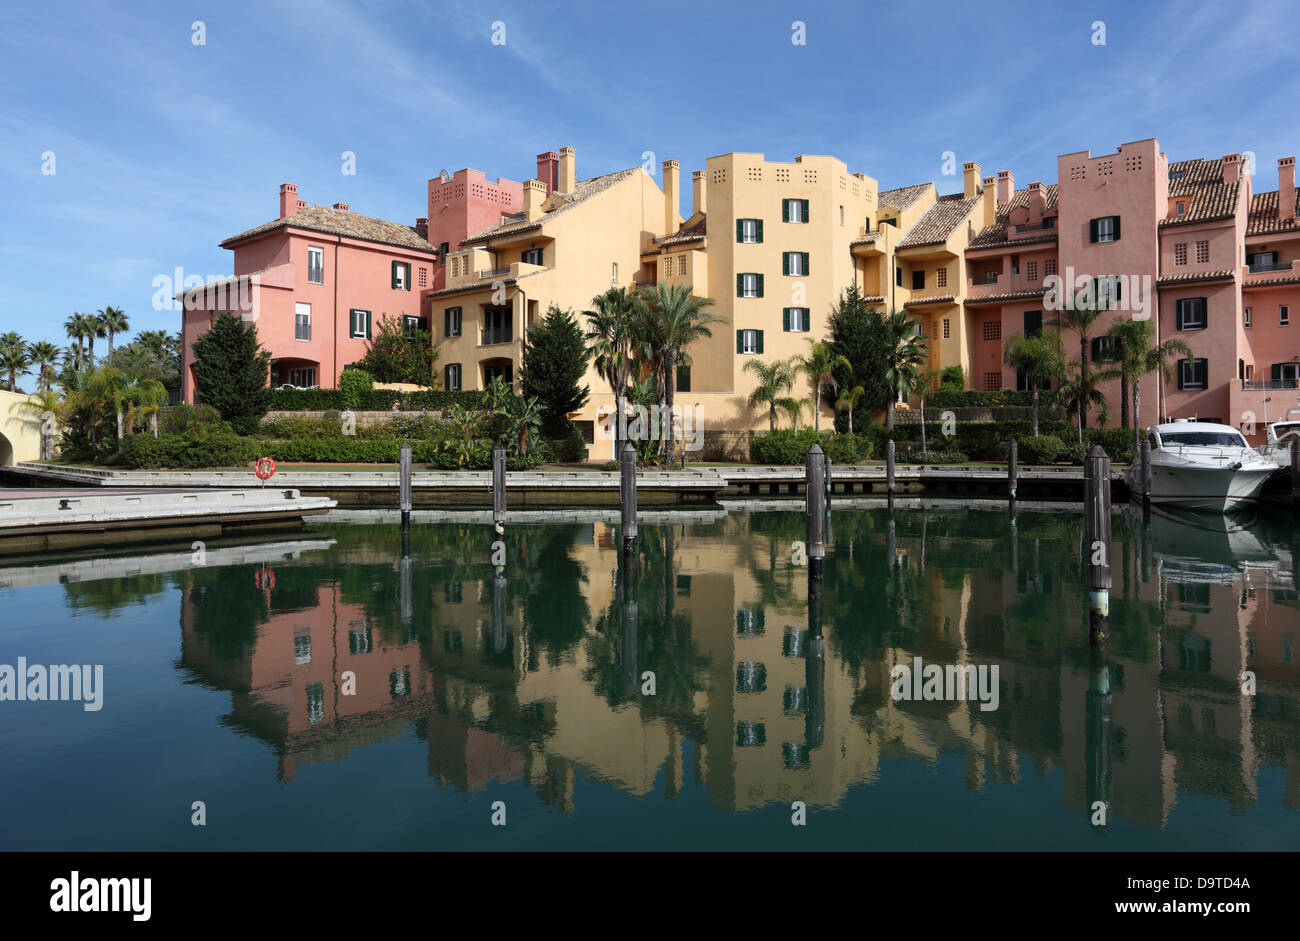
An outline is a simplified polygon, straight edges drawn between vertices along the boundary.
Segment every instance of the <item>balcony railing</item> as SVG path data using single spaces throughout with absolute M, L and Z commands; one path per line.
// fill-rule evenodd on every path
M 986 285 L 997 284 L 999 276 L 997 272 L 989 272 L 973 278 L 971 283 L 974 285 Z
M 1300 380 L 1293 378 L 1276 380 L 1242 380 L 1241 385 L 1243 391 L 1268 391 L 1294 389 L 1300 388 Z
M 489 328 L 481 330 L 481 345 L 496 345 L 510 343 L 512 342 L 512 330 L 508 327 L 503 328 Z
M 511 268 L 508 266 L 489 269 L 484 269 L 476 272 L 477 277 L 484 279 L 502 277 L 510 274 Z
M 1293 268 L 1290 262 L 1254 262 L 1249 265 L 1249 273 L 1255 273 L 1281 271 L 1289 271 Z
M 1054 219 L 1044 219 L 1041 223 L 1035 224 L 1027 224 L 1014 226 L 1017 233 L 1030 232 L 1054 228 Z

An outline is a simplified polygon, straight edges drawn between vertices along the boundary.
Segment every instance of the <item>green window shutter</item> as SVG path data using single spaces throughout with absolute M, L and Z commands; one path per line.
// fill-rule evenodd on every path
M 1120 238 L 1120 217 L 1116 215 L 1113 219 L 1113 239 L 1117 242 Z
M 1099 219 L 1092 219 L 1090 222 L 1090 243 L 1097 243 L 1099 238 Z
M 809 261 L 809 253 L 805 252 L 801 253 L 802 259 L 802 272 L 803 276 L 807 276 L 810 274 Z
M 412 267 L 411 263 L 405 263 L 405 290 L 410 291 L 413 289 L 412 271 Z
M 744 297 L 744 274 L 737 274 L 736 289 L 736 297 Z
M 398 268 L 399 262 L 393 261 L 391 264 L 391 287 L 395 289 L 398 287 Z
M 809 200 L 805 199 L 800 201 L 802 206 L 802 222 L 806 224 L 809 222 Z
M 1176 306 L 1176 329 L 1180 330 L 1184 329 L 1184 302 L 1180 299 Z M 1181 372 L 1180 375 L 1180 383 L 1179 388 L 1181 388 Z
M 756 352 L 761 355 L 764 351 L 764 331 L 760 330 L 756 330 Z
M 429 317 L 417 317 L 417 329 L 426 332 L 429 330 Z
M 811 316 L 810 309 L 804 308 L 802 316 L 803 324 L 805 332 L 812 332 L 811 321 Z
M 447 307 L 444 311 L 444 338 L 451 336 L 451 309 Z
M 1209 385 L 1208 380 L 1208 359 L 1200 359 L 1197 371 L 1197 375 L 1201 386 L 1208 389 Z
M 1200 314 L 1200 320 L 1208 330 L 1208 311 L 1207 298 L 1195 298 L 1193 302 Z
M 372 312 L 366 310 L 365 315 L 365 338 L 369 339 L 372 338 Z
M 743 242 L 743 230 L 744 220 L 738 218 L 736 221 L 736 239 L 737 243 Z
M 764 295 L 764 277 L 761 273 L 757 275 L 757 296 L 761 299 Z
M 756 221 L 756 239 L 758 243 L 763 243 L 763 222 L 761 218 Z
M 782 221 L 787 223 L 790 221 L 789 214 L 789 205 L 790 201 L 787 199 L 782 199 Z
M 790 332 L 791 328 L 790 319 L 790 308 L 783 308 L 783 330 L 786 332 Z
M 444 366 L 444 389 L 446 390 L 450 389 L 450 364 Z
M 736 332 L 736 351 L 738 355 L 743 352 L 743 331 L 738 329 Z
M 782 252 L 782 274 L 788 276 L 790 273 L 790 268 L 789 261 L 791 252 Z

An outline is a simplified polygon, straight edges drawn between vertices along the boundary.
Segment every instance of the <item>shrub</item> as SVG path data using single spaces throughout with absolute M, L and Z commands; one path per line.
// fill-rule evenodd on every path
M 271 409 L 282 411 L 341 409 L 343 405 L 343 392 L 338 389 L 282 389 L 273 390 Z
M 618 461 L 610 460 L 601 465 L 603 471 L 619 471 L 621 466 Z
M 271 404 L 271 393 L 267 385 L 271 355 L 259 342 L 256 326 L 228 313 L 218 313 L 209 329 L 191 343 L 194 359 L 192 366 L 193 375 L 204 401 L 215 407 L 237 433 L 254 434 Z
M 1084 434 L 1085 443 L 1088 450 L 1094 445 L 1100 444 L 1106 452 L 1111 462 L 1128 464 L 1133 458 L 1133 429 L 1117 428 L 1085 429 Z
M 753 463 L 783 465 L 803 464 L 806 460 L 807 452 L 815 442 L 819 444 L 832 462 L 846 464 L 868 459 L 873 452 L 873 441 L 867 436 L 842 434 L 831 431 L 818 432 L 806 428 L 801 430 L 783 429 L 756 436 L 751 444 L 750 458 Z
M 220 413 L 210 405 L 200 405 L 196 406 L 185 403 L 181 403 L 162 410 L 159 422 L 159 430 L 162 435 L 183 432 L 195 424 L 217 425 L 221 424 Z
M 1089 449 L 1087 445 L 1078 443 L 1076 440 L 1065 443 L 1062 455 L 1062 460 L 1067 460 L 1072 464 L 1078 466 L 1082 466 L 1085 458 Z
M 550 443 L 553 449 L 554 458 L 557 462 L 570 463 L 585 461 L 587 457 L 587 446 L 581 432 L 571 426 L 569 435 L 561 438 L 551 439 Z
M 1049 464 L 1057 462 L 1065 453 L 1065 444 L 1058 438 L 1051 435 L 1041 435 L 1036 438 L 1030 436 L 1018 441 L 1018 459 L 1027 464 Z
M 227 428 L 210 425 L 196 425 L 184 433 L 161 434 L 157 439 L 147 433 L 127 437 L 124 453 L 124 464 L 134 468 L 201 468 L 245 465 L 259 456 L 257 442 L 253 439 L 237 436 Z
M 353 368 L 344 370 L 340 376 L 339 383 L 343 407 L 349 409 L 363 409 L 371 400 L 371 394 L 374 390 L 374 381 L 370 374 L 361 369 Z
M 899 459 L 907 463 L 928 464 L 956 464 L 968 461 L 968 455 L 956 450 L 937 450 L 923 451 L 918 448 L 907 448 Z

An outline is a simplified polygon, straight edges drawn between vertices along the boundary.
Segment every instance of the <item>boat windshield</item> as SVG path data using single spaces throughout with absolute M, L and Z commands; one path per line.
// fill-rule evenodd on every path
M 1164 446 L 1188 446 L 1247 447 L 1246 442 L 1239 434 L 1227 432 L 1194 431 L 1196 432 L 1182 432 L 1162 433 L 1161 439 Z
M 1279 422 L 1274 425 L 1273 428 L 1276 437 L 1280 438 L 1288 434 L 1296 432 L 1300 432 L 1300 422 L 1283 423 Z

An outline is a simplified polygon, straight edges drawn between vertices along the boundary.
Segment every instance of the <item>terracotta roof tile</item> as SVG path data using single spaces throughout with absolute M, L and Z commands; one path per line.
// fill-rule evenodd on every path
M 887 205 L 900 210 L 906 209 L 923 196 L 927 189 L 932 189 L 935 184 L 927 182 L 893 189 L 880 191 L 878 197 L 879 205 Z
M 930 306 L 955 303 L 956 298 L 956 294 L 947 294 L 949 295 L 935 296 L 914 299 L 904 303 L 904 308 L 909 308 L 925 306 Z
M 703 214 L 701 219 L 693 225 L 680 227 L 678 231 L 671 235 L 653 239 L 653 244 L 667 246 L 703 240 L 707 234 L 707 216 Z
M 871 303 L 883 303 L 886 298 L 882 295 L 864 295 L 862 299 L 864 302 Z
M 1232 280 L 1235 272 L 1231 269 L 1200 272 L 1192 272 L 1165 276 L 1160 278 L 1156 281 L 1157 286 L 1173 285 L 1211 281 Z
M 1006 233 L 1010 215 L 1016 209 L 1028 207 L 1030 192 L 1028 187 L 1015 193 L 1010 201 L 998 207 L 994 223 L 983 228 L 971 241 L 969 248 L 985 248 L 1053 241 L 1057 239 L 1056 229 L 1044 230 L 1038 234 L 1021 239 L 1008 239 Z M 1059 186 L 1055 184 L 1044 186 L 1045 202 L 1045 211 L 1050 212 L 1056 209 L 1059 195 Z
M 313 205 L 283 219 L 277 219 L 245 231 L 221 242 L 220 247 L 228 247 L 238 242 L 282 228 L 292 227 L 397 246 L 408 249 L 436 254 L 437 250 L 418 234 L 413 227 L 359 214 L 352 211 Z
M 518 213 L 506 217 L 506 221 L 479 231 L 461 242 L 462 246 L 541 228 L 545 222 L 577 206 L 638 172 L 643 172 L 639 166 L 576 182 L 574 194 L 552 192 L 547 199 L 558 196 L 564 203 L 530 223 L 522 221 L 523 213 Z
M 960 193 L 940 197 L 897 244 L 895 248 L 900 249 L 938 244 L 944 242 L 965 219 L 970 212 L 980 201 L 979 195 L 966 200 Z
M 1285 275 L 1280 275 L 1277 277 L 1254 280 L 1243 282 L 1243 290 L 1248 290 L 1258 287 L 1269 287 L 1290 284 L 1300 283 L 1300 274 L 1293 274 L 1289 276 Z
M 1296 210 L 1292 219 L 1284 222 L 1278 219 L 1279 197 L 1278 190 L 1253 194 L 1250 208 L 1248 212 L 1247 235 L 1300 231 L 1300 190 L 1296 191 Z
M 1231 184 L 1224 184 L 1222 177 L 1222 161 L 1197 158 L 1192 160 L 1174 162 L 1169 165 L 1169 195 L 1170 199 L 1188 198 L 1185 215 L 1161 220 L 1160 226 L 1173 226 L 1197 223 L 1232 217 L 1236 211 L 1241 185 L 1241 180 Z
M 992 295 L 985 295 L 977 297 L 967 297 L 964 302 L 968 305 L 1008 302 L 1045 296 L 1046 288 L 1037 288 Z

